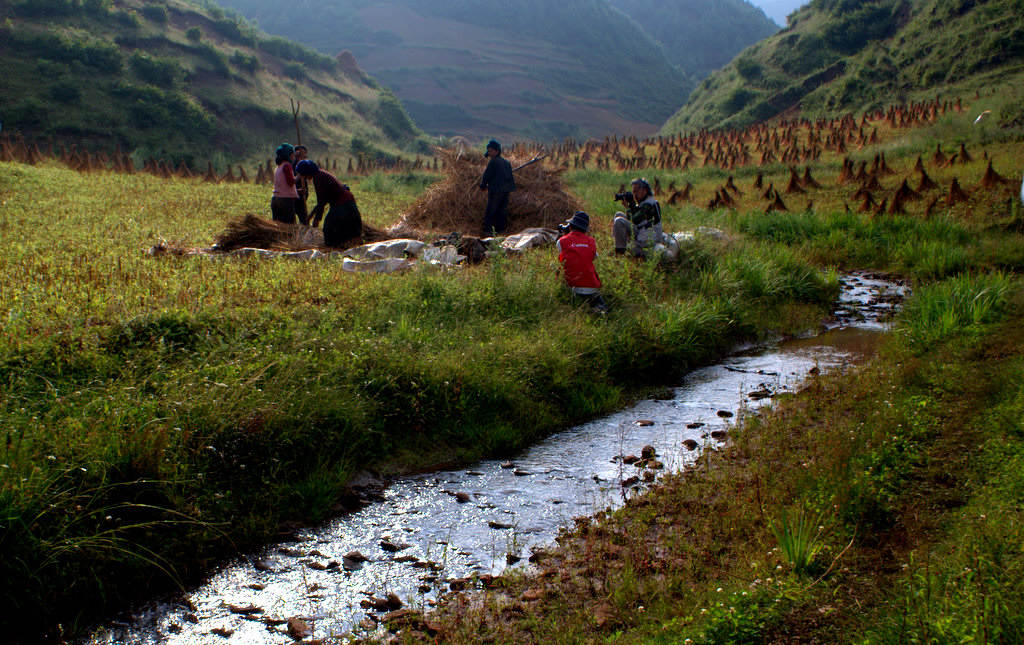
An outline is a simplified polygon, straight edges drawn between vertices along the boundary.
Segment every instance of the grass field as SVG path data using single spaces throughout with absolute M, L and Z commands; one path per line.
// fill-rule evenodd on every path
M 966 288 L 951 282 L 915 315 L 954 330 L 995 319 L 1020 289 L 1014 276 L 1024 263 L 1019 207 L 1006 205 L 1010 189 L 973 193 L 972 210 L 891 216 L 842 211 L 841 197 L 800 214 L 765 214 L 757 199 L 739 208 L 708 211 L 692 204 L 665 208 L 667 231 L 711 224 L 725 231 L 723 238 L 705 236 L 684 247 L 679 264 L 667 268 L 604 254 L 597 266 L 614 311 L 598 320 L 569 303 L 551 249 L 449 272 L 425 266 L 403 275 L 352 275 L 330 262 L 153 257 L 145 251 L 163 239 L 187 246 L 207 246 L 228 220 L 246 212 L 267 213 L 268 190 L 255 186 L 108 174 L 81 175 L 58 167 L 0 164 L 0 316 L 1 415 L 6 442 L 0 466 L 0 503 L 4 622 L 73 633 L 97 616 L 134 598 L 140 583 L 156 590 L 195 579 L 223 556 L 264 542 L 296 523 L 316 522 L 338 511 L 347 479 L 365 467 L 393 472 L 506 453 L 565 425 L 617 408 L 652 386 L 672 384 L 688 370 L 721 356 L 739 341 L 815 329 L 837 291 L 837 267 L 897 272 L 920 286 L 965 274 Z M 378 227 L 394 222 L 431 177 L 374 175 L 352 184 L 365 219 Z M 630 173 L 584 170 L 566 174 L 571 188 L 592 211 L 599 248 L 608 252 L 612 194 Z M 918 151 L 950 144 L 937 124 L 919 134 L 881 142 L 892 164 L 911 164 Z M 988 308 L 950 313 L 948 302 L 991 279 L 1001 294 Z M 1019 142 L 990 141 L 985 149 L 1004 168 L 1022 162 Z M 704 194 L 724 179 L 706 168 L 685 174 Z M 828 156 L 811 165 L 824 184 L 837 169 L 838 160 Z M 913 338 L 925 346 L 938 342 L 925 325 Z M 749 182 L 754 169 L 734 172 Z

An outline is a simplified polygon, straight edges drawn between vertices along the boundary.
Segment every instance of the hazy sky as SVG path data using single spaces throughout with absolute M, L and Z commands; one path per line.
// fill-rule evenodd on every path
M 786 16 L 795 9 L 807 3 L 810 0 L 748 0 L 753 4 L 763 9 L 767 16 L 781 26 L 786 26 Z

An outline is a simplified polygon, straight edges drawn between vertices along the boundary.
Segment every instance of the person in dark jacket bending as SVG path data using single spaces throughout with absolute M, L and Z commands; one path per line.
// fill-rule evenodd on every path
M 504 233 L 507 226 L 509 194 L 516 189 L 510 162 L 501 156 L 501 144 L 493 139 L 487 144 L 485 156 L 490 159 L 480 182 L 480 189 L 488 192 L 488 199 L 483 226 L 483 232 L 485 236 Z
M 326 207 L 330 204 L 330 209 L 324 218 L 323 230 L 326 246 L 341 247 L 347 242 L 362 235 L 361 216 L 354 197 L 348 186 L 340 183 L 334 175 L 319 168 L 315 162 L 307 159 L 298 163 L 296 169 L 300 176 L 311 179 L 317 198 L 317 204 L 310 213 L 313 228 L 317 226 Z

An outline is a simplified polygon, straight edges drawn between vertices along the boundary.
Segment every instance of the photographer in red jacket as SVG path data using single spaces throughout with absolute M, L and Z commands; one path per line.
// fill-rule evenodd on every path
M 564 224 L 558 227 L 565 234 L 558 239 L 556 244 L 559 251 L 559 261 L 563 266 L 566 281 L 574 297 L 580 297 L 589 304 L 594 312 L 603 314 L 608 312 L 608 307 L 600 293 L 601 282 L 596 272 L 593 262 L 597 254 L 596 243 L 593 237 L 586 234 L 589 228 L 589 215 L 582 211 L 578 211 Z

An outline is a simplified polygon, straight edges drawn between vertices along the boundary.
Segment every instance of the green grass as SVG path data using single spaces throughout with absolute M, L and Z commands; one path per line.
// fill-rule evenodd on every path
M 268 190 L 250 185 L 214 185 L 146 176 L 82 175 L 58 168 L 4 164 L 0 188 L 5 215 L 0 227 L 0 364 L 4 444 L 0 484 L 4 578 L 14 581 L 4 610 L 70 626 L 120 602 L 142 581 L 156 588 L 194 578 L 225 554 L 263 542 L 289 521 L 314 522 L 327 518 L 353 472 L 369 466 L 392 471 L 508 453 L 558 428 L 616 408 L 648 386 L 670 383 L 746 339 L 813 328 L 836 290 L 836 275 L 816 270 L 788 250 L 763 243 L 697 243 L 677 271 L 602 255 L 598 268 L 615 311 L 599 320 L 570 304 L 551 251 L 498 259 L 456 272 L 424 267 L 407 275 L 368 276 L 343 273 L 337 263 L 153 257 L 145 250 L 164 239 L 185 245 L 207 246 L 228 220 L 245 212 L 267 213 Z M 431 178 L 374 175 L 353 186 L 366 221 L 380 227 L 394 221 Z
M 961 274 L 949 280 L 923 287 L 908 304 L 901 318 L 901 332 L 906 336 L 909 343 L 916 347 L 926 347 L 932 343 L 942 341 L 957 334 L 970 332 L 999 318 L 1013 289 L 1012 280 L 1004 274 L 997 273 L 973 277 Z

